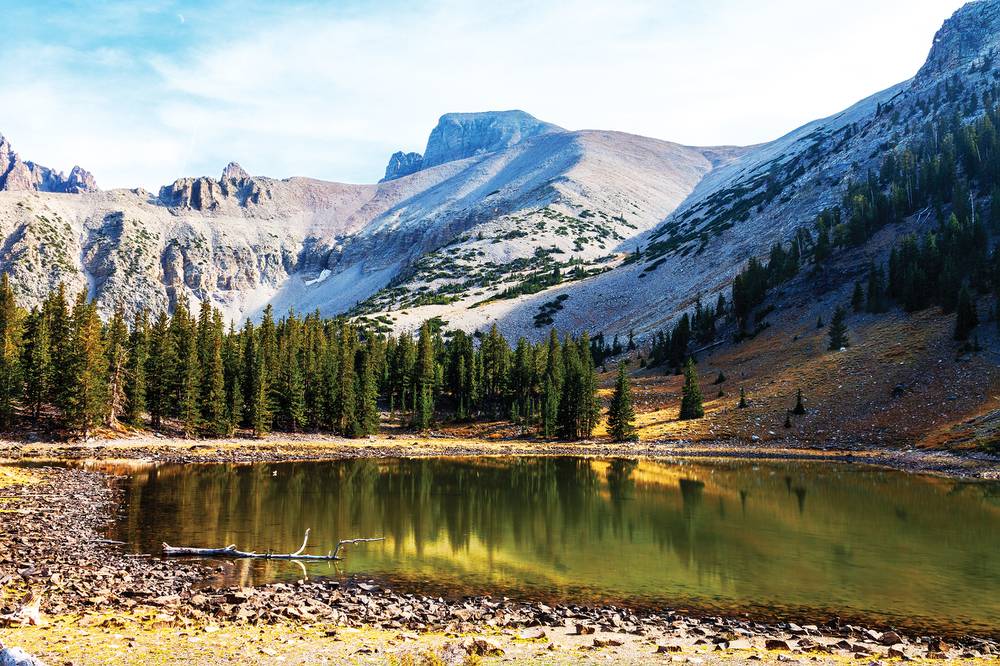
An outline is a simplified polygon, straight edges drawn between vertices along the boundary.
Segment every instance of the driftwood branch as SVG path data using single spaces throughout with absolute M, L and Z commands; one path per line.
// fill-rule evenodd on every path
M 204 548 L 171 546 L 164 542 L 162 546 L 164 556 L 217 557 L 290 560 L 321 560 L 326 561 L 343 559 L 339 554 L 343 545 L 350 544 L 382 541 L 385 537 L 371 538 L 357 538 L 340 540 L 333 551 L 325 555 L 312 555 L 304 554 L 308 541 L 310 530 L 306 529 L 301 547 L 296 552 L 283 554 L 275 553 L 259 553 L 252 551 L 240 551 L 234 543 L 222 548 Z

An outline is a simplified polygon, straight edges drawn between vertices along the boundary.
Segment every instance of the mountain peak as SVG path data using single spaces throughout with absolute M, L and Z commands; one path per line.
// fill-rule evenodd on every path
M 228 181 L 233 180 L 238 181 L 246 179 L 250 177 L 248 173 L 235 161 L 229 163 L 222 172 L 221 179 L 223 181 Z
M 986 73 L 995 65 L 991 62 L 1000 52 L 1000 0 L 975 0 L 963 6 L 947 19 L 936 34 L 926 62 L 917 75 L 918 80 L 925 81 L 970 65 Z
M 0 133 L 0 191 L 23 191 L 28 190 L 63 193 L 78 193 L 98 190 L 97 184 L 92 174 L 78 166 L 74 166 L 68 177 L 52 169 L 27 161 L 23 161 L 6 138 Z
M 456 112 L 443 114 L 430 134 L 424 154 L 398 152 L 393 154 L 387 166 L 384 180 L 392 180 L 436 165 L 505 149 L 533 137 L 566 131 L 560 127 L 540 120 L 521 110 L 470 112 Z

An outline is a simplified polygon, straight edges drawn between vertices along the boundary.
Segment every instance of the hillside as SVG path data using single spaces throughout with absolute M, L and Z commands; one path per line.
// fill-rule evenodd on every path
M 180 297 L 193 304 L 207 298 L 233 321 L 257 316 L 268 303 L 278 311 L 318 309 L 327 316 L 347 311 L 366 313 L 458 299 L 467 306 L 528 281 L 558 282 L 604 271 L 619 260 L 630 239 L 658 223 L 686 197 L 705 174 L 740 153 L 740 149 L 699 149 L 613 132 L 568 132 L 520 112 L 446 114 L 431 134 L 419 170 L 371 185 L 340 184 L 305 178 L 274 179 L 249 175 L 235 163 L 227 166 L 220 178 L 181 178 L 154 194 L 141 190 L 53 189 L 39 184 L 0 191 L 0 264 L 29 306 L 62 280 L 73 292 L 86 287 L 106 317 L 115 307 L 171 309 Z M 566 276 L 553 281 L 549 275 L 557 266 Z M 402 317 L 398 326 L 412 326 L 411 318 Z

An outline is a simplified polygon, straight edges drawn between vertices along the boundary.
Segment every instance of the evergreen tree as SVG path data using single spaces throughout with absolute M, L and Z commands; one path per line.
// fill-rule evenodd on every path
M 625 361 L 620 361 L 617 379 L 609 410 L 608 421 L 608 430 L 613 439 L 618 442 L 631 441 L 637 439 L 636 430 L 634 424 L 635 415 L 630 384 L 627 373 L 627 367 Z
M 73 308 L 68 362 L 66 402 L 66 421 L 68 426 L 79 432 L 87 439 L 95 427 L 104 420 L 107 412 L 107 359 L 102 338 L 102 326 L 95 303 L 86 301 L 86 293 L 82 291 Z
M 107 358 L 108 402 L 106 421 L 108 427 L 114 429 L 118 427 L 118 418 L 125 413 L 127 405 L 126 387 L 128 373 L 129 335 L 124 312 L 119 306 L 115 311 L 108 326 L 105 346 Z
M 834 312 L 828 334 L 830 339 L 828 350 L 835 351 L 849 346 L 849 341 L 846 323 L 846 312 L 843 307 L 837 306 Z
M 229 332 L 225 339 L 223 349 L 223 361 L 226 401 L 227 433 L 233 433 L 243 420 L 245 395 L 242 383 L 244 376 L 242 365 L 242 343 L 241 334 L 236 333 L 235 324 L 231 322 Z
M 7 273 L 0 275 L 0 429 L 8 430 L 13 426 L 16 413 L 17 402 L 21 394 L 22 383 L 20 358 L 21 324 L 13 291 L 9 283 Z
M 272 420 L 269 386 L 264 354 L 256 331 L 251 321 L 247 320 L 242 333 L 243 341 L 243 362 L 244 376 L 242 382 L 245 396 L 243 402 L 246 423 L 255 437 L 262 437 L 270 431 Z
M 356 372 L 356 351 L 357 335 L 353 328 L 346 324 L 341 327 L 339 350 L 337 390 L 337 396 L 335 404 L 335 421 L 338 432 L 345 436 L 354 436 L 359 430 L 357 421 Z
M 802 389 L 798 389 L 797 394 L 796 404 L 792 412 L 793 414 L 798 415 L 804 415 L 806 412 L 803 401 Z
M 146 400 L 150 415 L 152 427 L 159 428 L 162 424 L 162 420 L 169 415 L 171 398 L 170 377 L 177 363 L 176 348 L 169 330 L 169 323 L 166 313 L 162 311 L 150 329 L 149 342 L 149 352 L 146 369 L 147 384 L 146 389 Z
M 860 281 L 856 281 L 854 287 L 852 298 L 852 308 L 854 312 L 860 312 L 863 310 L 865 303 L 865 295 Z
M 146 309 L 142 308 L 135 314 L 128 344 L 128 357 L 125 380 L 125 403 L 124 418 L 127 423 L 134 425 L 141 425 L 142 418 L 147 409 L 146 397 L 147 385 L 146 371 L 149 353 L 149 336 L 148 313 Z
M 968 339 L 971 332 L 978 324 L 978 319 L 975 302 L 970 291 L 964 284 L 958 293 L 957 303 L 956 320 L 954 334 L 954 339 L 958 341 L 964 341 Z
M 740 392 L 740 399 L 738 404 L 738 408 L 743 409 L 748 408 L 749 404 L 746 395 L 745 389 L 741 387 Z
M 429 324 L 425 323 L 420 330 L 417 347 L 415 402 L 413 424 L 419 431 L 428 429 L 433 418 L 434 408 L 434 385 L 436 376 L 433 338 Z M 500 370 L 498 366 L 505 361 L 495 356 L 491 361 L 491 393 L 496 396 L 502 385 L 502 378 L 497 374 Z
M 557 435 L 559 412 L 559 405 L 562 393 L 563 365 L 563 355 L 557 332 L 553 329 L 550 333 L 546 357 L 546 366 L 544 371 L 542 391 L 542 435 L 548 439 Z
M 34 307 L 27 317 L 22 352 L 22 371 L 24 383 L 23 398 L 27 409 L 33 421 L 38 421 L 43 408 L 50 399 L 52 392 L 52 382 L 53 372 L 49 317 L 45 310 Z
M 685 381 L 682 391 L 682 399 L 679 417 L 682 420 L 687 420 L 700 418 L 704 416 L 704 410 L 702 404 L 702 397 L 698 382 L 697 372 L 693 361 L 689 358 L 684 368 Z
M 205 329 L 203 343 L 207 348 L 204 352 L 202 367 L 202 383 L 200 413 L 202 423 L 209 434 L 216 436 L 228 435 L 231 431 L 231 420 L 228 407 L 225 365 L 223 349 L 224 345 L 223 336 L 224 324 L 220 313 L 216 312 L 209 315 L 212 319 Z
M 355 436 L 363 436 L 377 433 L 379 424 L 378 399 L 378 381 L 376 369 L 377 355 L 375 339 L 370 337 L 363 349 L 358 378 L 357 401 L 357 417 Z

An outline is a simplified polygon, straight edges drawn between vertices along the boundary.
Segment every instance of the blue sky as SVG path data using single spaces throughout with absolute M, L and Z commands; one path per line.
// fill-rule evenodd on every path
M 229 160 L 237 160 L 251 173 L 281 177 L 303 175 L 349 182 L 373 182 L 381 176 L 389 154 L 398 149 L 422 151 L 429 130 L 444 112 L 518 108 L 570 129 L 614 129 L 696 145 L 747 144 L 770 140 L 809 120 L 834 113 L 865 96 L 912 76 L 923 62 L 939 24 L 963 3 L 951 0 L 842 0 L 835 5 L 817 0 L 716 0 L 704 4 L 683 0 L 551 1 L 293 2 L 149 0 L 145 2 L 24 1 L 0 0 L 7 64 L 0 73 L 0 130 L 24 157 L 65 171 L 78 163 L 94 172 L 101 187 L 158 187 L 184 175 L 216 175 Z

